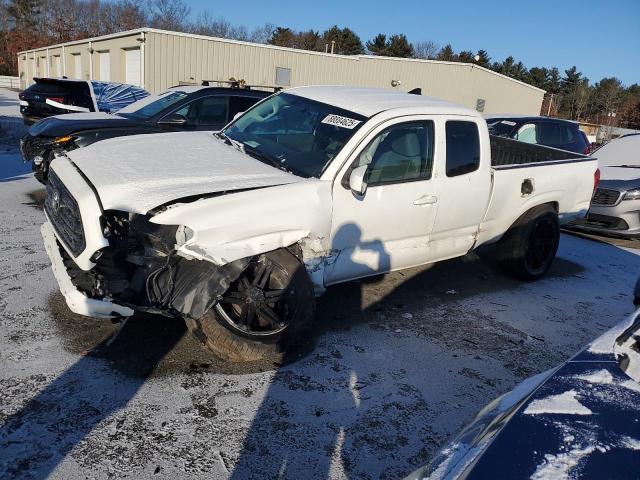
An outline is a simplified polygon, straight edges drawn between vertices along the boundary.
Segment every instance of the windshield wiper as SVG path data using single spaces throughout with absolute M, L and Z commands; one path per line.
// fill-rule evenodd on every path
M 293 173 L 293 171 L 285 166 L 283 163 L 284 160 L 279 160 L 278 158 L 264 152 L 251 148 L 245 148 L 245 153 L 253 157 L 262 162 L 289 173 Z
M 227 144 L 232 146 L 238 150 L 246 154 L 245 150 L 245 146 L 243 143 L 236 140 L 232 139 L 229 137 L 223 132 L 217 132 L 213 134 L 216 138 L 217 138 L 222 140 Z

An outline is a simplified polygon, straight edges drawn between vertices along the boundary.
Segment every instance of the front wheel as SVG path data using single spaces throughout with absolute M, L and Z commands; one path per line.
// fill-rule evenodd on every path
M 310 325 L 315 313 L 315 301 L 312 283 L 302 263 L 287 250 L 277 250 L 258 256 L 252 260 L 241 275 L 230 287 L 211 310 L 199 319 L 185 319 L 189 329 L 202 344 L 217 356 L 225 360 L 239 362 L 260 360 L 267 357 L 280 359 L 289 345 Z
M 553 207 L 545 205 L 532 209 L 519 218 L 498 243 L 497 247 L 498 259 L 503 269 L 516 278 L 523 280 L 535 280 L 543 276 L 552 264 L 557 252 L 560 236 L 560 228 L 557 213 Z

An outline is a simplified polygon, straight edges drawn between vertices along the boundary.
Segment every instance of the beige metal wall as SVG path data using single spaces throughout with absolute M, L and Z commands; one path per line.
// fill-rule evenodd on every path
M 401 82 L 397 89 L 405 91 L 420 87 L 424 95 L 434 96 L 475 108 L 479 98 L 485 101 L 484 113 L 502 113 L 539 114 L 544 91 L 474 65 L 456 63 L 361 56 L 344 56 L 305 51 L 147 29 L 123 33 L 119 36 L 65 45 L 63 55 L 61 46 L 18 54 L 21 83 L 25 88 L 31 76 L 47 75 L 45 65 L 49 63 L 49 74 L 54 76 L 52 56 L 62 55 L 65 75 L 75 78 L 73 54 L 82 54 L 82 79 L 100 79 L 98 51 L 110 51 L 111 81 L 125 82 L 125 50 L 131 48 L 143 48 L 143 87 L 152 92 L 158 92 L 181 82 L 199 84 L 203 80 L 226 80 L 232 77 L 257 85 L 276 85 L 276 67 L 290 69 L 290 86 L 321 84 L 352 85 L 391 88 L 392 79 Z
M 100 80 L 100 65 L 98 52 L 108 51 L 110 64 L 110 81 L 125 82 L 125 49 L 140 48 L 141 44 L 138 40 L 141 34 L 135 33 L 130 35 L 114 38 L 76 42 L 59 46 L 39 49 L 18 54 L 18 68 L 21 88 L 25 88 L 33 83 L 32 78 L 40 76 L 56 77 L 55 64 L 55 57 L 60 56 L 61 74 L 71 78 L 78 78 L 88 80 Z M 75 55 L 80 55 L 81 72 L 75 72 Z
M 476 66 L 457 63 L 384 58 L 367 56 L 341 56 L 184 35 L 178 35 L 167 32 L 152 31 L 146 34 L 146 63 L 145 68 L 146 88 L 156 93 L 180 82 L 199 83 L 203 80 L 225 80 L 231 77 L 246 80 L 248 84 L 275 85 L 276 66 L 291 69 L 291 86 L 318 84 L 339 84 L 391 88 L 391 80 L 400 80 L 402 85 L 395 87 L 405 91 L 421 86 L 423 94 L 442 98 L 475 108 L 478 98 L 485 100 L 485 113 L 503 112 L 539 115 L 544 91 Z

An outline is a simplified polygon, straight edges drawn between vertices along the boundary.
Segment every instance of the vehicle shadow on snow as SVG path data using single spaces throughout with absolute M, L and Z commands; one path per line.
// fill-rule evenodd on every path
M 515 329 L 500 332 L 491 318 L 468 318 L 454 304 L 467 297 L 521 288 L 523 284 L 504 275 L 493 260 L 491 247 L 474 254 L 428 266 L 333 286 L 318 301 L 316 321 L 309 339 L 289 351 L 288 362 L 277 371 L 247 433 L 231 477 L 235 480 L 263 478 L 400 478 L 425 463 L 444 440 L 431 428 L 431 421 L 437 420 L 419 386 L 423 380 L 415 377 L 415 365 L 429 377 L 447 375 L 446 371 L 426 373 L 433 367 L 427 344 L 435 338 L 459 347 L 466 344 L 471 352 L 498 356 L 506 368 L 520 379 L 534 372 L 521 368 L 513 357 L 528 357 L 526 363 L 540 369 L 552 367 L 542 364 L 523 333 Z M 578 275 L 584 267 L 560 257 L 547 275 L 551 278 Z M 494 390 L 497 384 L 474 371 L 475 388 Z M 385 343 L 398 341 L 395 337 L 414 334 L 418 341 L 399 342 L 400 347 L 390 347 Z M 441 308 L 441 313 L 422 315 L 426 307 Z M 380 262 L 388 258 L 387 252 L 380 251 Z M 461 392 L 451 391 L 449 402 Z M 408 345 L 411 351 L 395 351 Z M 435 389 L 448 389 L 446 384 Z

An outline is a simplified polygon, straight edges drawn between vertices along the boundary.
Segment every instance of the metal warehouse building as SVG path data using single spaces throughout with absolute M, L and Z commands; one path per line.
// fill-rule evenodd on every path
M 545 91 L 473 64 L 370 56 L 366 55 L 348 56 L 301 50 L 146 28 L 129 31 L 20 52 L 18 58 L 21 88 L 26 88 L 34 77 L 44 76 L 113 81 L 139 85 L 154 93 L 181 83 L 198 84 L 204 80 L 242 79 L 253 85 L 295 86 L 317 84 L 327 84 L 395 88 L 405 91 L 420 87 L 423 94 L 449 100 L 488 113 L 503 112 L 538 115 Z

